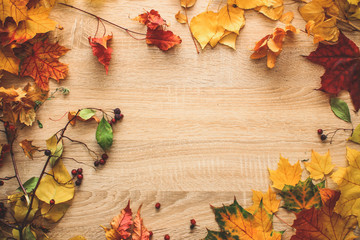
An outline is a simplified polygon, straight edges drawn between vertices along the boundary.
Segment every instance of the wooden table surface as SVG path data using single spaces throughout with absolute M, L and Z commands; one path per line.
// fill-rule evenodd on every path
M 312 149 L 324 154 L 329 148 L 334 163 L 339 166 L 345 166 L 345 147 L 349 146 L 360 150 L 360 146 L 346 142 L 347 134 L 339 133 L 332 144 L 321 142 L 316 132 L 317 128 L 332 129 L 351 126 L 335 117 L 330 108 L 328 95 L 314 89 L 319 88 L 323 68 L 308 61 L 304 57 L 316 48 L 310 37 L 303 33 L 286 39 L 283 50 L 273 70 L 266 68 L 266 60 L 250 60 L 251 49 L 257 41 L 281 24 L 253 11 L 246 11 L 246 25 L 241 31 L 236 44 L 237 51 L 221 45 L 212 49 L 208 47 L 197 55 L 187 27 L 176 22 L 174 16 L 180 9 L 179 0 L 156 1 L 146 0 L 108 0 L 101 2 L 75 1 L 69 3 L 133 30 L 145 31 L 144 27 L 130 19 L 147 10 L 156 9 L 171 25 L 169 29 L 182 37 L 182 44 L 167 52 L 163 52 L 152 46 L 147 46 L 144 41 L 137 41 L 118 29 L 106 24 L 107 31 L 115 35 L 111 45 L 114 49 L 108 75 L 93 55 L 88 43 L 88 36 L 93 36 L 96 29 L 96 19 L 58 4 L 50 15 L 65 28 L 54 33 L 61 44 L 71 49 L 60 61 L 69 64 L 69 76 L 59 85 L 52 79 L 50 86 L 52 90 L 59 86 L 67 87 L 72 92 L 67 96 L 58 95 L 41 108 L 38 116 L 44 125 L 43 130 L 35 126 L 24 129 L 19 139 L 32 139 L 35 145 L 44 147 L 46 139 L 62 127 L 66 120 L 52 121 L 48 118 L 58 119 L 67 111 L 87 107 L 98 107 L 104 109 L 121 108 L 126 118 L 115 127 L 114 142 L 107 165 L 96 170 L 92 167 L 93 161 L 82 146 L 66 143 L 64 154 L 86 164 L 82 165 L 70 160 L 63 160 L 68 169 L 80 167 L 84 168 L 84 181 L 76 192 L 70 208 L 64 217 L 51 231 L 50 236 L 54 239 L 67 239 L 80 233 L 88 239 L 104 239 L 104 233 L 100 225 L 109 226 L 109 222 L 126 204 L 130 198 L 134 212 L 141 203 L 145 225 L 154 232 L 154 239 L 159 240 L 167 233 L 175 240 L 184 239 L 200 239 L 205 237 L 207 228 L 216 230 L 217 226 L 209 204 L 219 206 L 233 202 L 234 195 L 243 206 L 251 206 L 252 189 L 266 191 L 269 185 L 268 168 L 275 169 L 281 153 L 292 162 L 309 158 Z M 32 160 L 25 158 L 21 149 L 17 148 L 16 154 L 21 175 L 24 180 L 39 174 L 45 160 L 41 152 Z M 92 148 L 101 152 L 95 141 L 96 124 L 80 124 L 69 129 L 69 136 L 87 143 Z M 294 26 L 304 29 L 305 23 L 297 11 L 298 3 L 285 0 L 285 10 L 295 12 Z M 189 12 L 190 17 L 206 10 L 209 1 L 199 0 Z M 11 174 L 10 159 L 6 159 L 0 172 L 3 176 Z M 6 86 L 22 86 L 27 81 L 16 80 L 1 83 Z M 14 189 L 15 184 L 6 184 L 1 190 L 2 194 L 10 194 Z M 190 218 L 195 218 L 199 225 L 193 232 L 189 228 Z M 359 45 L 359 33 L 345 33 Z M 348 92 L 339 95 L 353 109 Z M 275 219 L 277 231 L 287 227 Z M 221 1 L 216 0 L 209 7 L 216 10 Z M 358 125 L 359 117 L 352 111 L 353 122 Z M 159 201 L 162 206 L 160 211 L 156 211 L 153 205 Z M 289 239 L 292 233 L 289 229 L 282 239 Z

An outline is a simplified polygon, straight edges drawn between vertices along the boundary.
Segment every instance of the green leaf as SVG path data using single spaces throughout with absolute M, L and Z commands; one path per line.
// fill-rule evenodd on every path
M 295 212 L 299 212 L 305 209 L 309 209 L 313 207 L 317 208 L 321 207 L 321 197 L 317 186 L 314 185 L 311 178 L 309 178 L 305 181 L 299 181 L 299 183 L 294 186 L 289 185 L 285 185 L 280 194 L 284 201 L 284 208 L 290 211 Z M 321 188 L 321 183 L 320 186 Z
M 32 233 L 30 226 L 26 226 L 23 231 L 23 240 L 36 240 L 36 236 L 35 238 L 33 231 Z
M 87 120 L 91 118 L 95 115 L 96 111 L 92 109 L 82 109 L 79 113 L 79 118 L 80 116 L 83 120 Z
M 52 154 L 52 155 L 49 161 L 51 167 L 53 167 L 56 163 L 57 161 L 61 156 L 63 152 L 63 142 L 62 140 L 57 143 L 56 151 Z
M 347 139 L 356 143 L 360 144 L 360 123 L 355 129 L 352 134 L 351 137 L 350 137 Z
M 106 121 L 104 117 L 103 117 L 101 121 L 99 123 L 96 132 L 96 138 L 97 142 L 103 150 L 106 150 L 110 148 L 113 142 L 113 131 L 111 125 Z
M 219 232 L 208 230 L 207 229 L 208 233 L 204 240 L 220 240 L 227 239 L 227 237 L 225 232 Z
M 43 128 L 43 124 L 39 121 L 41 120 L 37 120 L 37 123 L 39 128 Z
M 351 118 L 349 110 L 347 103 L 342 100 L 338 98 L 331 98 L 330 102 L 331 108 L 334 114 L 339 118 L 347 122 L 351 123 Z
M 38 177 L 33 177 L 29 179 L 28 179 L 23 185 L 26 190 L 27 193 L 29 193 L 33 191 L 36 186 L 39 179 Z M 19 191 L 22 191 L 20 187 L 16 189 Z

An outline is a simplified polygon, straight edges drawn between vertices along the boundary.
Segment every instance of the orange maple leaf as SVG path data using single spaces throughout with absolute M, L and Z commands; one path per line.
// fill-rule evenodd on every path
M 24 60 L 21 65 L 20 76 L 30 76 L 34 79 L 36 84 L 43 90 L 49 90 L 49 78 L 52 78 L 58 81 L 58 82 L 66 77 L 68 70 L 68 66 L 58 61 L 58 59 L 66 53 L 69 49 L 62 46 L 57 43 L 50 43 L 47 39 L 43 41 L 35 41 L 31 48 L 31 54 L 27 56 Z
M 110 62 L 111 58 L 111 54 L 113 50 L 113 49 L 108 46 L 109 45 L 109 41 L 112 39 L 112 35 L 108 35 L 101 38 L 95 38 L 89 37 L 89 43 L 92 48 L 93 52 L 93 56 L 94 54 L 98 59 L 99 62 L 104 66 L 106 70 L 106 74 L 108 74 L 108 69 Z
M 0 0 L 0 20 L 4 23 L 6 18 L 8 17 L 12 17 L 16 23 L 18 23 L 23 20 L 27 20 L 27 6 L 26 6 L 29 0 L 15 0 L 17 1 L 11 0 Z
M 276 59 L 280 54 L 282 50 L 283 41 L 284 41 L 286 35 L 290 32 L 297 33 L 297 29 L 291 25 L 289 25 L 284 28 L 286 29 L 279 28 L 275 28 L 274 32 L 271 34 L 267 35 L 259 41 L 256 44 L 253 50 L 254 51 L 256 51 L 251 55 L 251 59 L 259 59 L 267 56 L 267 64 L 268 68 L 273 68 L 275 65 Z
M 26 139 L 22 141 L 19 144 L 22 148 L 25 154 L 28 158 L 33 159 L 33 154 L 40 148 L 32 145 L 32 141 L 26 140 Z
M 149 240 L 150 236 L 150 234 L 146 227 L 144 226 L 143 221 L 143 220 L 140 215 L 141 206 L 140 206 L 137 212 L 136 216 L 134 220 L 134 226 L 132 236 L 132 240 Z
M 156 46 L 160 49 L 164 51 L 166 51 L 176 45 L 180 44 L 182 41 L 180 37 L 176 35 L 171 31 L 159 30 L 152 30 L 149 28 L 147 32 L 146 39 L 146 43 L 150 45 L 154 45 Z
M 149 29 L 154 30 L 158 28 L 160 26 L 167 26 L 166 22 L 160 15 L 157 10 L 152 9 L 150 12 L 146 12 L 133 19 L 147 26 Z

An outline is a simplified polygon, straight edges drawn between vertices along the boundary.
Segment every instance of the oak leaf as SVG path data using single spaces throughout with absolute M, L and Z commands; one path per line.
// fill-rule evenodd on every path
M 264 208 L 267 212 L 272 214 L 278 211 L 280 204 L 281 200 L 276 198 L 276 193 L 272 191 L 272 189 L 269 185 L 268 191 L 265 193 L 263 193 L 259 191 L 252 190 L 253 194 L 252 201 L 253 199 L 253 205 L 246 210 L 252 213 L 255 212 L 259 205 L 262 200 L 262 203 Z
M 306 240 L 310 239 L 325 240 L 346 240 L 357 239 L 353 232 L 356 224 L 356 220 L 352 217 L 343 218 L 338 214 L 333 211 L 334 207 L 340 196 L 340 192 L 328 189 L 320 189 L 320 192 L 323 206 L 319 209 L 312 208 L 307 210 L 304 210 L 296 214 L 296 218 L 293 223 L 292 227 L 296 229 L 296 234 L 290 238 L 293 240 Z
M 99 62 L 103 65 L 104 65 L 106 72 L 107 75 L 108 73 L 108 69 L 110 62 L 111 58 L 111 54 L 113 50 L 110 46 L 109 48 L 109 42 L 112 38 L 112 35 L 108 35 L 101 38 L 95 38 L 89 37 L 89 43 L 92 48 L 93 52 L 93 55 L 97 57 Z
M 68 70 L 68 66 L 58 61 L 58 59 L 66 53 L 69 49 L 62 46 L 57 43 L 50 43 L 47 39 L 43 41 L 38 41 L 33 44 L 31 48 L 31 54 L 26 57 L 23 61 L 21 65 L 20 76 L 30 76 L 34 79 L 36 84 L 43 90 L 49 90 L 49 78 L 52 78 L 58 81 L 58 82 L 66 77 Z
M 329 174 L 333 169 L 336 165 L 333 165 L 331 161 L 330 152 L 328 151 L 325 155 L 321 155 L 313 150 L 312 149 L 311 161 L 306 163 L 305 164 L 306 169 L 310 172 L 310 177 L 316 180 L 319 179 L 323 179 L 325 175 Z
M 342 167 L 333 173 L 332 178 L 337 184 L 341 193 L 339 200 L 336 204 L 335 212 L 340 214 L 341 216 L 346 217 L 353 215 L 357 217 L 360 224 L 360 161 L 360 152 L 356 150 L 347 147 L 346 156 L 349 166 L 345 168 Z
M 281 190 L 283 189 L 285 185 L 294 186 L 300 181 L 302 171 L 299 160 L 296 164 L 292 165 L 289 163 L 288 159 L 284 158 L 280 155 L 280 160 L 278 164 L 278 169 L 276 170 L 270 170 L 269 168 L 270 178 L 273 182 L 273 187 L 278 189 Z
M 249 57 L 252 59 L 259 59 L 265 57 L 267 57 L 267 64 L 268 68 L 273 68 L 275 65 L 276 59 L 280 54 L 282 50 L 283 41 L 288 33 L 297 33 L 298 31 L 296 28 L 291 25 L 286 25 L 285 29 L 279 28 L 275 28 L 273 33 L 268 35 L 267 35 L 259 41 L 257 42 L 253 50 L 255 52 Z
M 26 139 L 22 141 L 21 141 L 19 145 L 21 146 L 25 154 L 28 158 L 33 159 L 33 154 L 37 151 L 39 147 L 34 146 L 32 145 L 32 141 L 26 140 Z
M 321 90 L 333 95 L 337 95 L 340 91 L 345 90 L 349 91 L 355 110 L 358 111 L 360 107 L 360 52 L 358 46 L 343 34 L 340 33 L 338 43 L 331 45 L 320 43 L 317 49 L 310 54 L 307 59 L 313 62 L 321 65 L 325 68 L 325 72 L 321 77 Z
M 158 27 L 167 26 L 166 22 L 160 15 L 157 10 L 152 9 L 150 12 L 146 12 L 133 19 L 134 20 L 138 21 L 143 24 L 147 26 L 149 29 L 154 30 L 158 28 Z
M 295 186 L 285 185 L 280 194 L 284 201 L 284 208 L 290 211 L 295 212 L 299 212 L 305 209 L 309 209 L 313 207 L 318 208 L 321 206 L 321 197 L 319 192 L 319 188 L 312 183 L 312 179 L 310 177 L 305 181 L 299 181 Z
M 146 36 L 146 43 L 149 45 L 153 45 L 157 46 L 160 50 L 166 51 L 182 42 L 181 38 L 173 33 L 172 31 L 162 30 L 156 29 L 158 30 L 153 30 L 149 28 L 148 28 Z

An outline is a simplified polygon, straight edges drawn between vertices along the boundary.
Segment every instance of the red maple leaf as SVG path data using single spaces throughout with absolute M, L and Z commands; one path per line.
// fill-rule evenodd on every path
M 106 70 L 106 74 L 108 73 L 108 69 L 110 62 L 111 58 L 111 54 L 113 50 L 113 49 L 108 46 L 109 42 L 112 38 L 112 35 L 108 35 L 101 38 L 93 38 L 89 37 L 89 43 L 92 48 L 93 52 L 93 54 L 97 57 L 99 62 L 104 66 Z
M 152 30 L 148 27 L 146 38 L 146 43 L 150 45 L 154 45 L 156 46 L 160 49 L 164 51 L 165 51 L 182 42 L 181 38 L 173 33 L 172 31 L 158 30 Z
M 343 90 L 347 90 L 350 94 L 355 110 L 358 111 L 360 107 L 360 51 L 356 44 L 345 36 L 344 34 L 340 33 L 338 43 L 331 45 L 320 43 L 317 49 L 306 58 L 313 62 L 321 65 L 325 67 L 325 72 L 321 77 L 321 90 L 331 94 L 337 94 Z
M 58 82 L 66 77 L 68 70 L 68 66 L 58 61 L 58 59 L 66 53 L 69 49 L 62 46 L 57 43 L 51 43 L 47 40 L 42 41 L 38 41 L 34 40 L 35 42 L 32 46 L 30 53 L 24 60 L 21 65 L 20 76 L 30 76 L 34 79 L 36 84 L 43 90 L 48 91 L 49 89 L 49 78 L 52 78 L 58 81 Z
M 167 26 L 166 22 L 160 15 L 157 10 L 151 10 L 150 12 L 146 12 L 142 14 L 141 14 L 133 20 L 136 20 L 145 25 L 150 29 L 153 30 L 157 29 L 160 26 Z

